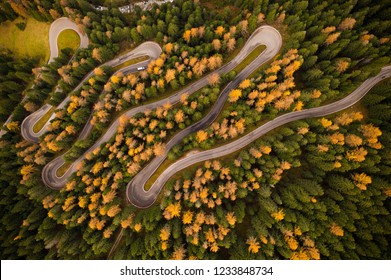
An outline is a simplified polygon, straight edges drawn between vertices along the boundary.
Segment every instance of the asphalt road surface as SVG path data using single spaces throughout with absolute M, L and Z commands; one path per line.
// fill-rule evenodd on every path
M 279 33 L 276 29 L 266 26 L 256 30 L 253 35 L 253 40 L 249 39 L 252 47 L 249 50 L 261 45 L 265 45 L 266 49 L 240 72 L 223 90 L 220 94 L 216 102 L 208 114 L 203 119 L 181 131 L 177 134 L 167 143 L 165 152 L 162 156 L 156 157 L 134 177 L 130 183 L 128 184 L 126 193 L 129 201 L 134 205 L 141 208 L 148 207 L 154 202 L 161 189 L 155 188 L 145 192 L 144 188 L 145 184 L 152 175 L 159 167 L 167 157 L 169 151 L 177 144 L 181 143 L 186 136 L 192 133 L 196 132 L 209 126 L 214 121 L 221 111 L 226 101 L 231 90 L 237 88 L 240 83 L 247 77 L 253 73 L 256 69 L 276 55 L 280 49 L 282 44 L 282 40 Z
M 54 58 L 58 57 L 58 48 L 57 43 L 58 37 L 62 31 L 69 29 L 74 30 L 79 35 L 80 39 L 80 48 L 84 48 L 88 47 L 89 41 L 87 35 L 80 32 L 76 23 L 75 23 L 68 18 L 66 17 L 61 17 L 53 22 L 50 27 L 49 32 L 50 57 L 48 63 L 53 62 Z
M 123 68 L 117 72 L 121 71 L 125 74 L 137 71 L 137 67 L 145 67 L 149 64 L 151 60 L 158 58 L 162 51 L 159 45 L 154 42 L 145 42 L 134 49 L 118 57 L 103 64 L 102 66 L 107 66 L 114 67 L 133 59 L 144 56 L 148 56 L 149 59 Z M 55 116 L 54 112 L 49 119 L 37 133 L 32 130 L 34 126 L 53 106 L 49 104 L 45 104 L 38 110 L 31 114 L 23 120 L 21 127 L 21 133 L 23 138 L 31 142 L 38 143 L 39 141 L 39 137 L 48 131 L 48 127 L 51 121 Z M 93 70 L 88 73 L 73 91 L 79 90 L 83 84 L 89 80 L 94 74 Z M 56 109 L 63 109 L 70 100 L 70 95 L 68 95 L 57 107 Z M 83 138 L 92 128 L 88 121 L 87 126 L 83 130 L 82 134 Z
M 168 103 L 173 104 L 178 103 L 183 93 L 192 94 L 208 84 L 208 76 L 214 73 L 224 74 L 232 70 L 253 50 L 260 45 L 265 45 L 266 49 L 257 58 L 238 74 L 234 81 L 231 82 L 224 91 L 227 93 L 231 89 L 237 86 L 244 78 L 250 74 L 263 63 L 274 57 L 278 52 L 281 46 L 282 42 L 281 36 L 277 30 L 270 26 L 263 26 L 255 30 L 237 56 L 225 65 L 196 82 L 165 99 L 131 109 L 122 114 L 131 117 L 140 112 L 153 109 Z M 116 133 L 119 122 L 119 118 L 112 123 L 112 124 L 103 136 L 80 157 L 70 167 L 61 177 L 57 176 L 57 171 L 65 162 L 62 156 L 58 157 L 50 162 L 43 168 L 42 175 L 43 182 L 50 188 L 58 190 L 64 187 L 71 174 L 76 171 L 76 166 L 84 159 L 86 154 L 91 152 L 102 144 L 110 140 L 112 136 Z M 212 117 L 217 116 L 226 99 L 226 94 L 221 93 L 219 97 L 218 106 L 213 107 L 212 111 L 214 110 Z M 192 126 L 192 130 L 196 131 L 200 126 L 209 122 L 212 116 L 208 115 L 208 119 L 205 119 L 204 123 L 199 124 L 196 126 Z M 186 130 L 185 134 L 191 133 L 191 130 Z M 172 141 L 170 145 L 174 143 Z M 178 136 L 178 138 L 183 136 Z M 128 185 L 128 190 L 130 189 Z M 150 167 L 148 168 L 155 169 Z
M 226 145 L 213 149 L 191 154 L 177 161 L 167 168 L 161 174 L 152 185 L 148 192 L 143 188 L 146 182 L 152 174 L 152 173 L 140 178 L 136 184 L 131 182 L 128 186 L 127 191 L 127 197 L 130 202 L 137 207 L 142 208 L 146 208 L 151 206 L 155 202 L 158 195 L 170 177 L 176 173 L 194 164 L 215 158 L 218 158 L 232 153 L 245 147 L 263 135 L 278 127 L 297 120 L 322 116 L 329 115 L 348 108 L 353 105 L 364 97 L 374 85 L 387 78 L 391 78 L 391 66 L 385 66 L 377 76 L 367 79 L 364 83 L 348 96 L 336 102 L 320 107 L 284 114 L 274 119 L 259 127 L 250 133 Z
M 54 58 L 58 57 L 58 50 L 57 41 L 59 34 L 63 31 L 67 29 L 71 29 L 77 32 L 80 38 L 80 43 L 79 48 L 84 48 L 88 47 L 89 41 L 88 37 L 80 32 L 77 27 L 76 23 L 65 17 L 63 17 L 54 21 L 51 25 L 49 31 L 49 37 L 50 57 L 48 63 L 53 62 Z M 40 113 L 45 114 L 51 107 L 44 106 L 44 108 L 39 109 Z M 13 114 L 11 114 L 3 125 L 4 126 L 8 124 L 12 120 Z M 7 132 L 1 129 L 0 134 L 0 138 Z M 23 98 L 22 102 L 26 99 Z M 31 140 L 32 139 L 26 139 Z

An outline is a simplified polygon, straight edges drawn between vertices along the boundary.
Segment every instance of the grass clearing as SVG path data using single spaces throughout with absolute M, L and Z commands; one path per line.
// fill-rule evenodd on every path
M 68 48 L 72 48 L 70 49 L 76 50 L 79 48 L 80 44 L 80 38 L 76 31 L 75 31 L 71 29 L 66 29 L 59 34 L 57 41 L 58 48 L 59 52 L 63 49 Z
M 65 162 L 57 171 L 56 174 L 56 176 L 60 177 L 64 175 L 67 170 L 69 169 L 72 164 L 72 163 Z
M 33 130 L 34 133 L 38 133 L 43 127 L 50 118 L 52 114 L 53 114 L 56 109 L 56 107 L 52 107 L 48 112 L 44 114 L 38 122 L 34 125 Z
M 50 23 L 40 22 L 30 17 L 26 21 L 26 27 L 22 32 L 15 24 L 25 21 L 23 19 L 19 18 L 11 22 L 7 21 L 0 24 L 0 48 L 10 49 L 18 58 L 27 57 L 35 58 L 39 60 L 39 65 L 43 65 L 48 61 L 50 54 L 48 36 L 50 25 Z
M 134 64 L 144 61 L 149 59 L 149 56 L 140 56 L 142 57 L 135 58 L 127 61 L 121 64 L 114 67 L 113 68 L 113 69 L 115 72 L 121 70 L 121 69 Z
M 240 64 L 236 66 L 233 70 L 234 71 L 237 73 L 241 72 L 243 69 L 253 61 L 255 60 L 255 58 L 259 56 L 266 48 L 266 46 L 264 45 L 259 45 L 248 55 L 247 56 Z
M 153 183 L 154 183 L 164 170 L 165 170 L 172 164 L 176 161 L 180 159 L 179 158 L 175 160 L 170 160 L 166 158 L 158 168 L 148 180 L 145 185 L 144 188 L 145 190 L 149 190 L 151 187 Z

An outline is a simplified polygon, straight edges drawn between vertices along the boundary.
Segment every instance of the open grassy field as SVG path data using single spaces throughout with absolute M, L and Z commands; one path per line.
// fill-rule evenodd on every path
M 41 66 L 48 61 L 50 53 L 49 48 L 48 35 L 50 23 L 40 22 L 32 18 L 28 18 L 26 22 L 26 27 L 22 32 L 16 25 L 16 24 L 24 21 L 20 18 L 19 18 L 11 22 L 7 21 L 0 24 L 0 48 L 10 49 L 17 57 L 32 57 L 38 59 Z
M 62 31 L 59 35 L 57 40 L 58 48 L 59 51 L 65 48 L 70 48 L 74 50 L 76 50 L 79 48 L 80 44 L 80 38 L 76 31 L 69 29 Z

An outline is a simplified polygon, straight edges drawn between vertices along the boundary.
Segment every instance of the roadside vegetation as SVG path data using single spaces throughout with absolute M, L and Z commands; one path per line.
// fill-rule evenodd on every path
M 259 46 L 236 70 L 221 76 L 212 74 L 208 79 L 209 85 L 193 95 L 184 94 L 177 104 L 167 104 L 130 117 L 120 117 L 120 125 L 111 139 L 87 155 L 61 191 L 53 191 L 43 185 L 41 175 L 43 166 L 64 152 L 67 163 L 74 161 L 99 138 L 119 113 L 177 91 L 220 67 L 233 56 L 257 27 L 267 23 L 285 29 L 284 43 L 279 55 L 230 92 L 224 109 L 212 125 L 184 138 L 182 143 L 169 151 L 169 160 L 174 160 L 191 151 L 209 149 L 240 137 L 264 121 L 283 113 L 315 107 L 346 95 L 390 61 L 390 46 L 389 22 L 386 4 L 378 1 L 336 0 L 320 1 L 235 1 L 235 8 L 225 1 L 209 3 L 183 0 L 152 7 L 150 11 L 137 10 L 130 16 L 124 16 L 115 9 L 100 13 L 83 0 L 52 1 L 40 0 L 39 7 L 34 1 L 12 1 L 2 4 L 1 21 L 21 16 L 49 22 L 61 16 L 69 16 L 89 35 L 91 46 L 74 54 L 69 50 L 63 52 L 57 60 L 35 73 L 34 87 L 26 91 L 27 100 L 18 106 L 14 118 L 0 142 L 0 183 L 2 187 L 1 219 L 2 258 L 104 259 L 116 241 L 116 232 L 123 231 L 121 244 L 111 255 L 117 259 L 389 259 L 391 227 L 390 202 L 390 88 L 389 80 L 375 87 L 362 102 L 368 113 L 352 110 L 321 118 L 298 121 L 278 129 L 228 157 L 200 163 L 174 176 L 163 189 L 156 204 L 147 209 L 137 209 L 124 201 L 126 184 L 155 157 L 165 153 L 167 141 L 179 131 L 202 119 L 216 100 L 224 84 L 232 80 L 244 66 L 264 49 Z M 115 69 L 98 66 L 118 55 L 121 45 L 136 46 L 147 40 L 157 41 L 164 52 L 141 73 L 111 75 Z M 70 102 L 57 113 L 39 144 L 29 143 L 21 138 L 19 126 L 24 117 L 48 99 L 53 106 L 59 104 L 67 93 L 71 93 Z M 78 135 L 91 115 L 94 128 L 87 139 L 77 141 Z M 95 74 L 76 91 L 72 91 L 90 70 Z M 10 76 L 3 74 L 2 87 L 7 88 L 16 71 Z M 8 59 L 4 65 L 15 63 Z M 59 170 L 64 173 L 68 164 Z
M 33 132 L 38 133 L 40 131 L 50 118 L 51 116 L 54 112 L 56 108 L 54 107 L 53 107 L 45 113 L 41 118 L 41 119 L 37 121 L 33 128 Z
M 8 49 L 12 52 L 19 58 L 30 58 L 38 60 L 40 65 L 47 63 L 50 55 L 48 37 L 50 23 L 38 21 L 32 17 L 28 17 L 27 19 L 18 18 L 13 21 L 2 22 L 0 25 L 0 47 Z
M 80 38 L 76 31 L 68 29 L 63 31 L 59 34 L 59 36 L 57 42 L 59 51 L 66 48 L 70 48 L 75 51 L 79 48 L 80 42 Z

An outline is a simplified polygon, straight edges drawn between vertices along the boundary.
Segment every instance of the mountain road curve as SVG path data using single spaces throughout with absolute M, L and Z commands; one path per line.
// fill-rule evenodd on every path
M 245 147 L 263 135 L 276 128 L 294 121 L 307 118 L 320 117 L 332 114 L 348 108 L 356 103 L 364 97 L 370 90 L 374 86 L 381 81 L 391 77 L 391 66 L 387 66 L 382 69 L 380 73 L 374 77 L 370 78 L 365 81 L 354 91 L 346 97 L 340 100 L 324 106 L 287 113 L 276 118 L 262 125 L 246 135 L 228 144 L 212 149 L 191 154 L 177 161 L 164 170 L 152 185 L 148 192 L 144 188 L 146 182 L 152 174 L 148 176 L 140 177 L 136 184 L 131 182 L 127 190 L 127 197 L 130 202 L 137 207 L 142 208 L 148 208 L 155 202 L 158 195 L 165 184 L 174 174 L 194 164 L 204 161 L 224 156 L 235 152 Z
M 88 48 L 89 40 L 86 34 L 81 33 L 78 28 L 76 23 L 65 17 L 61 17 L 53 22 L 52 23 L 49 30 L 49 43 L 50 55 L 48 63 L 53 62 L 56 57 L 58 57 L 58 47 L 57 43 L 59 34 L 63 31 L 69 29 L 73 30 L 79 35 L 80 39 L 80 43 L 79 48 Z M 3 125 L 4 126 L 8 124 L 12 119 L 13 115 L 12 113 Z M 51 108 L 46 106 L 45 108 L 41 108 L 44 115 Z M 4 135 L 6 131 L 2 130 L 0 132 L 0 139 Z M 26 100 L 24 97 L 22 101 Z
M 208 76 L 215 73 L 222 74 L 227 73 L 232 70 L 255 49 L 258 45 L 265 45 L 266 49 L 252 62 L 238 74 L 234 81 L 226 87 L 225 92 L 238 85 L 242 79 L 250 74 L 263 63 L 273 58 L 278 52 L 282 44 L 282 40 L 278 31 L 274 28 L 270 26 L 262 26 L 255 30 L 249 38 L 239 53 L 229 62 L 220 68 L 200 79 L 174 94 L 164 99 L 148 104 L 136 107 L 129 110 L 122 114 L 128 117 L 131 117 L 138 113 L 148 110 L 154 109 L 167 103 L 174 104 L 180 101 L 180 98 L 184 93 L 191 94 L 208 85 Z M 104 143 L 110 140 L 112 136 L 116 133 L 119 122 L 118 117 L 111 125 L 103 136 L 82 155 L 79 159 L 75 160 L 69 168 L 61 177 L 57 176 L 57 171 L 65 162 L 62 156 L 56 158 L 50 162 L 43 168 L 42 175 L 43 182 L 50 188 L 58 190 L 64 187 L 71 174 L 76 171 L 76 166 L 84 159 L 86 154 L 92 151 Z M 215 107 L 214 117 L 218 115 L 219 109 L 226 102 L 221 97 L 226 99 L 225 94 L 220 94 L 219 99 L 219 106 Z M 197 129 L 198 126 L 192 126 L 192 129 Z M 210 115 L 205 122 L 209 121 Z M 190 132 L 187 129 L 185 133 Z
M 134 49 L 101 65 L 102 66 L 106 66 L 115 67 L 124 63 L 132 59 L 145 56 L 149 56 L 149 59 L 123 68 L 116 72 L 122 71 L 125 74 L 137 71 L 137 68 L 141 67 L 145 67 L 149 64 L 151 60 L 158 58 L 162 51 L 159 45 L 154 42 L 144 42 Z M 48 131 L 48 126 L 55 116 L 54 112 L 48 120 L 38 132 L 34 132 L 34 126 L 47 112 L 53 108 L 53 106 L 49 104 L 45 104 L 39 109 L 24 119 L 21 126 L 21 133 L 23 138 L 31 142 L 38 143 L 39 141 L 39 137 Z M 79 90 L 85 82 L 89 80 L 94 74 L 93 70 L 87 74 L 79 84 L 75 87 L 73 91 Z M 63 109 L 70 99 L 70 95 L 68 95 L 57 107 L 56 109 Z M 89 130 L 83 129 L 84 133 Z M 89 129 L 92 127 L 86 127 Z

